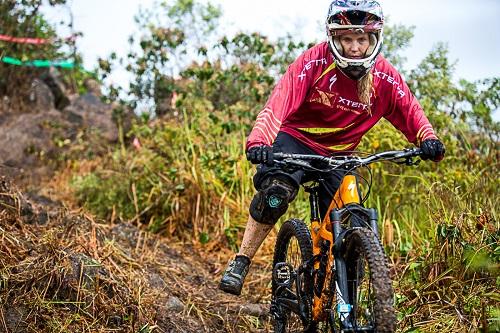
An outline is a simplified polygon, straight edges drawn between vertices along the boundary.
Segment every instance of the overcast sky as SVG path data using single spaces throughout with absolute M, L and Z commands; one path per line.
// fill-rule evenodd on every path
M 398 23 L 415 26 L 415 36 L 409 49 L 404 55 L 408 58 L 406 69 L 414 69 L 438 41 L 448 42 L 450 53 L 450 59 L 458 61 L 456 77 L 472 80 L 500 75 L 500 0 L 379 0 L 391 24 Z M 271 37 L 281 36 L 290 31 L 305 40 L 325 40 L 322 24 L 325 18 L 330 0 L 244 0 L 211 0 L 212 3 L 221 5 L 223 12 L 223 22 L 229 34 L 238 30 L 249 31 L 259 31 Z M 84 56 L 84 66 L 89 69 L 94 67 L 98 57 L 106 57 L 113 51 L 117 51 L 119 56 L 125 55 L 128 49 L 127 39 L 136 29 L 133 19 L 140 6 L 149 7 L 153 4 L 154 0 L 68 0 L 74 15 L 75 30 L 83 32 L 84 36 L 78 40 L 78 49 Z M 69 19 L 68 9 L 60 8 L 45 11 L 48 19 L 53 22 Z M 124 75 L 116 75 L 114 81 L 124 81 Z

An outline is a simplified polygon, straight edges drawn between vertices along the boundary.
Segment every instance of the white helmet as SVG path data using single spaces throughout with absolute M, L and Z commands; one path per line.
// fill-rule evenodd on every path
M 338 68 L 349 77 L 355 80 L 358 80 L 368 73 L 375 63 L 376 57 L 380 52 L 383 39 L 383 24 L 384 22 L 382 10 L 380 4 L 374 0 L 334 0 L 330 5 L 326 22 L 326 27 L 329 45 Z M 352 59 L 345 57 L 343 47 L 341 46 L 339 36 L 349 33 L 368 33 L 370 45 L 363 58 L 359 59 Z

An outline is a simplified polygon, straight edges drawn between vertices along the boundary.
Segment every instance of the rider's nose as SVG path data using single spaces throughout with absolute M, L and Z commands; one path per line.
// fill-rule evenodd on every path
M 357 42 L 353 42 L 351 45 L 351 52 L 357 53 L 358 51 L 359 53 L 360 48 L 360 44 Z

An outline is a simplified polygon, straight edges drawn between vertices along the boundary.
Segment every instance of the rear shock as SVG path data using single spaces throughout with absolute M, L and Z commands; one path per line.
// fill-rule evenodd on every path
M 314 292 L 317 297 L 320 297 L 323 289 L 326 276 L 326 271 L 328 260 L 328 252 L 330 248 L 330 241 L 326 240 L 322 242 L 320 252 L 320 262 L 319 267 L 317 271 L 316 278 L 314 286 Z

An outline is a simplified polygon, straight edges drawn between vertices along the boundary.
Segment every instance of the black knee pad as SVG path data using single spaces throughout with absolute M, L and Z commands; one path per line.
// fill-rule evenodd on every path
M 261 188 L 254 197 L 250 205 L 250 214 L 254 220 L 260 223 L 271 225 L 275 224 L 278 220 L 286 211 L 290 202 L 296 197 L 298 190 L 296 187 L 289 182 L 280 178 L 271 178 L 267 179 L 262 183 Z

